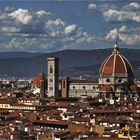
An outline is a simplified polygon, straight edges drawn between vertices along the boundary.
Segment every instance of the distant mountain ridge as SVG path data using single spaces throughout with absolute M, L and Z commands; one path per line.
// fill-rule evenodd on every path
M 88 75 L 92 75 L 96 76 L 100 74 L 98 72 L 101 64 L 105 59 L 108 56 L 112 53 L 113 50 L 114 49 L 111 48 L 107 49 L 87 50 L 65 50 L 57 52 L 51 53 L 39 53 L 19 52 L 1 52 L 0 55 L 0 75 L 6 75 L 20 77 L 36 76 L 41 70 L 43 67 L 45 72 L 46 74 L 47 72 L 47 57 L 53 55 L 59 58 L 60 66 L 60 75 L 76 76 L 88 74 Z M 140 77 L 140 50 L 132 49 L 126 49 L 122 48 L 121 50 L 121 54 L 123 54 L 131 63 L 134 70 L 135 75 Z
M 37 53 L 23 52 L 0 52 L 0 59 L 11 58 L 20 58 L 31 57 L 36 56 L 41 54 L 43 53 Z

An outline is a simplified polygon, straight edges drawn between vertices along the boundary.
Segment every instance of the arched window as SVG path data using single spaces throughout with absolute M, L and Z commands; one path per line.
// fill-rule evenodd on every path
M 63 80 L 63 88 L 65 88 L 66 84 L 65 80 L 64 82 Z

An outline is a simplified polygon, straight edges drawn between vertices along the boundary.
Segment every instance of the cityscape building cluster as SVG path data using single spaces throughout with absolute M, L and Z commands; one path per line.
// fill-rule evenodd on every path
M 101 65 L 99 72 L 99 79 L 75 79 L 65 76 L 59 77 L 59 59 L 53 56 L 48 58 L 48 73 L 46 77 L 44 70 L 31 80 L 18 80 L 14 81 L 2 80 L 0 84 L 0 139 L 3 140 L 140 140 L 140 82 L 134 76 L 133 69 L 129 61 L 122 55 L 118 44 L 116 42 L 112 54 L 107 57 Z

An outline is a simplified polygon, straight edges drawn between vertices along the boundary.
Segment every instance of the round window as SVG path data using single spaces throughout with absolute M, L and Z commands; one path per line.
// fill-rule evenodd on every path
M 106 82 L 110 82 L 110 79 L 106 79 Z
M 83 86 L 83 89 L 85 89 L 85 86 Z

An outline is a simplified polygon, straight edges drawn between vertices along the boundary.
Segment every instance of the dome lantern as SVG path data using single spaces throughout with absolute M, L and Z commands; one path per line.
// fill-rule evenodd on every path
M 116 40 L 116 44 L 115 42 L 113 53 L 116 54 L 120 53 L 119 45 L 118 44 Z

